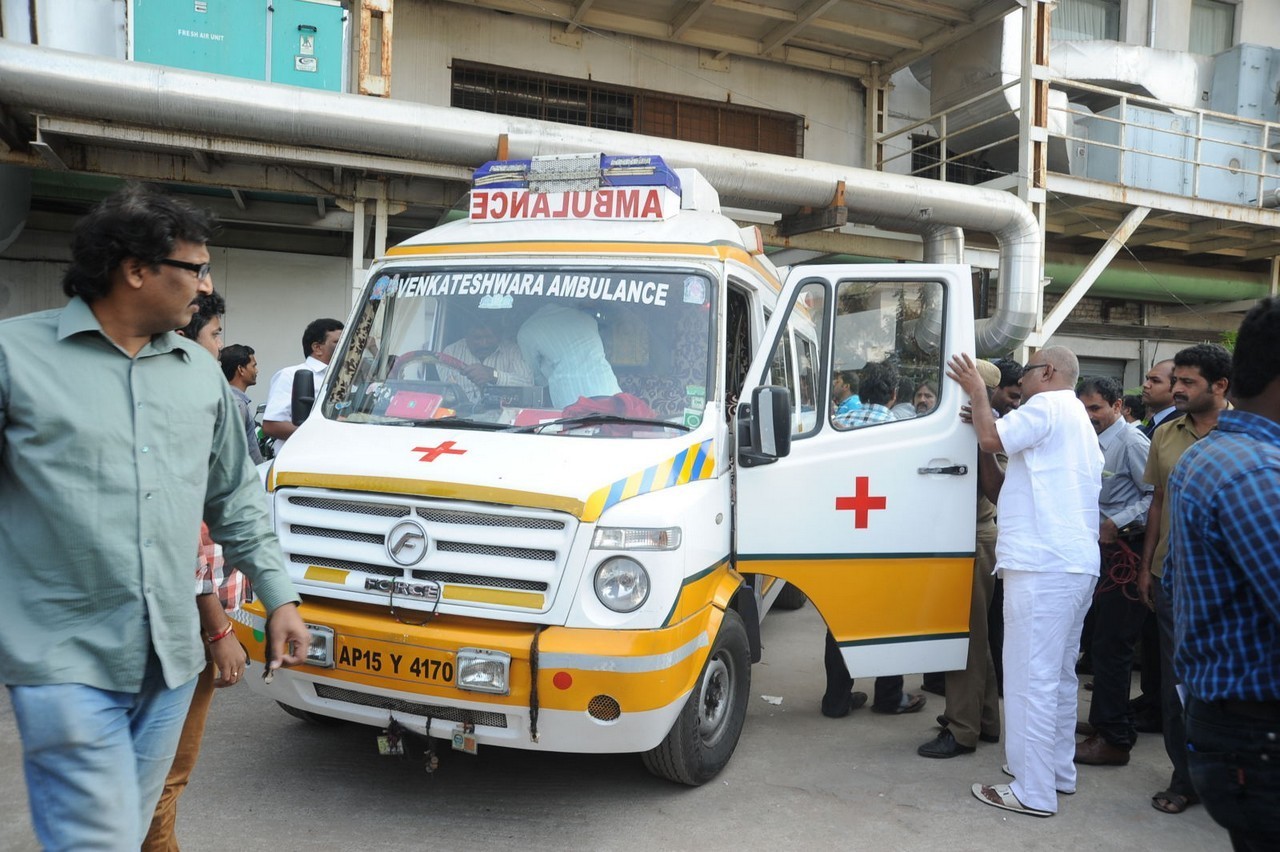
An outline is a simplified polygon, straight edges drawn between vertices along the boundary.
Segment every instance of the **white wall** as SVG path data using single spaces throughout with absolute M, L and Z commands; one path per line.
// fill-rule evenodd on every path
M 265 402 L 270 376 L 278 369 L 302 361 L 301 336 L 306 324 L 318 317 L 335 317 L 345 322 L 350 308 L 350 266 L 346 258 L 316 257 L 210 246 L 215 288 L 227 299 L 228 308 L 224 323 L 224 342 L 247 344 L 255 349 L 261 373 L 258 385 L 249 392 L 255 403 Z M 28 231 L 0 259 L 0 319 L 65 305 L 60 279 L 69 256 L 67 235 Z
M 580 31 L 580 48 L 551 42 L 553 25 L 546 21 L 473 9 L 453 3 L 402 3 L 396 4 L 391 97 L 437 105 L 450 104 L 451 60 L 457 59 L 700 98 L 798 114 L 806 118 L 805 158 L 842 164 L 862 165 L 863 97 L 861 86 L 852 79 L 788 68 L 779 64 L 730 56 L 725 72 L 699 66 L 699 50 L 628 36 Z

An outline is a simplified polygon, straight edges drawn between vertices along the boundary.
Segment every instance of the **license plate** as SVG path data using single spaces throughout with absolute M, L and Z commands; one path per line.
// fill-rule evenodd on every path
M 453 653 L 361 638 L 352 638 L 339 635 L 336 640 L 335 667 L 339 670 L 366 675 L 380 676 L 413 683 L 453 685 L 455 673 L 455 659 Z

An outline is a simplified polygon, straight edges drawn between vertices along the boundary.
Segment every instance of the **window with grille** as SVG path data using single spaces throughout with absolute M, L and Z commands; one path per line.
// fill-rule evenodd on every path
M 1120 0 L 1060 0 L 1051 17 L 1051 38 L 1057 40 L 1120 40 Z
M 752 151 L 799 157 L 803 156 L 804 124 L 803 116 L 713 101 L 520 71 L 513 69 L 454 61 L 452 68 L 452 106 L 459 108 L 718 145 Z

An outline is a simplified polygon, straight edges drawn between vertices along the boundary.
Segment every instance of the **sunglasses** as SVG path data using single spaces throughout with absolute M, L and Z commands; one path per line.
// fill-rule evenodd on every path
M 198 280 L 203 281 L 208 277 L 211 269 L 211 264 L 207 262 L 200 264 L 168 258 L 164 258 L 157 261 L 160 264 L 190 271 L 196 274 Z

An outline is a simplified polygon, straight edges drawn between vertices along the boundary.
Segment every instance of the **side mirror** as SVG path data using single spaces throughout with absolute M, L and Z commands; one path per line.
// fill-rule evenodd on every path
M 789 454 L 791 441 L 792 401 L 789 389 L 777 386 L 764 386 L 753 389 L 750 406 L 740 405 L 739 410 L 740 438 L 749 436 L 749 441 L 740 444 L 739 460 L 744 467 L 770 463 Z
M 295 425 L 299 425 L 310 416 L 315 402 L 315 374 L 305 367 L 296 371 L 293 377 L 291 419 Z

